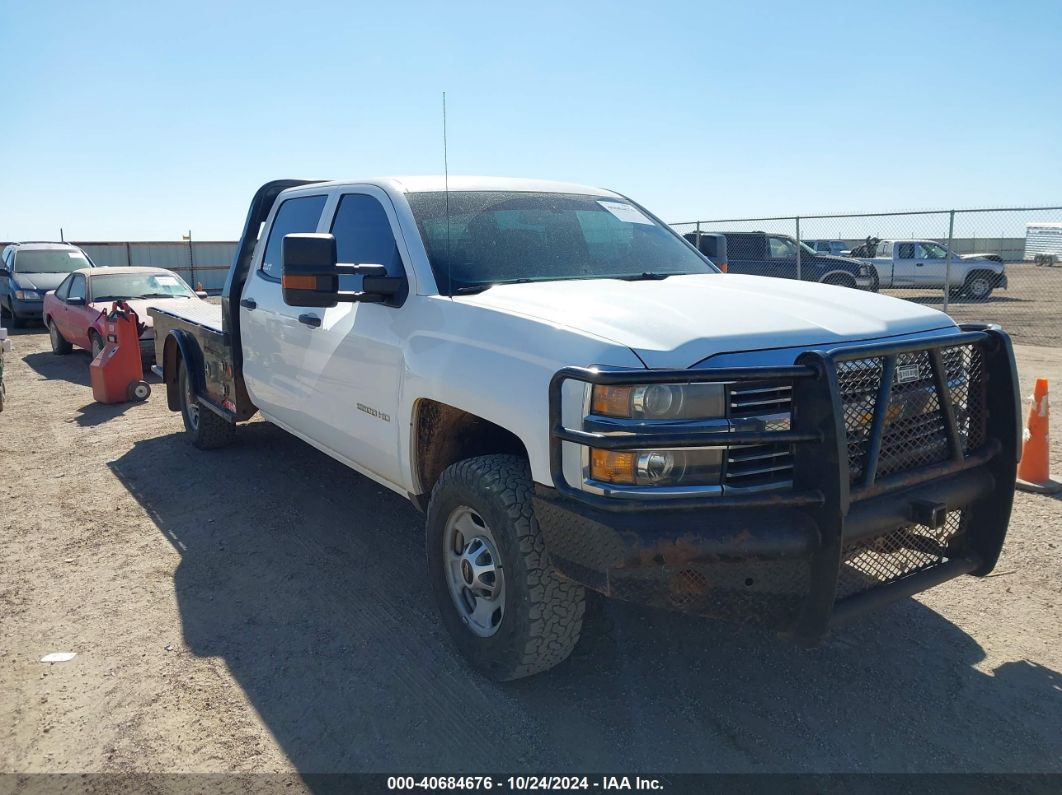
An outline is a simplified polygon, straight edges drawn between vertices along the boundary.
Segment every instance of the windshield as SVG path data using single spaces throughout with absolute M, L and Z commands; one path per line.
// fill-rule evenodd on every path
M 178 276 L 171 274 L 134 273 L 130 274 L 98 275 L 92 278 L 92 300 L 96 302 L 123 299 L 150 298 L 191 298 L 196 297 L 193 291 Z
M 513 192 L 461 192 L 449 193 L 449 225 L 447 221 L 447 198 L 444 192 L 409 193 L 408 200 L 419 228 L 441 294 L 452 294 L 501 283 L 598 278 L 657 278 L 669 275 L 719 272 L 713 265 L 668 228 L 651 219 L 625 200 L 576 194 Z
M 807 244 L 801 241 L 800 245 L 804 253 L 813 256 L 817 256 L 818 252 L 817 252 Z
M 15 256 L 14 269 L 16 273 L 28 274 L 33 273 L 67 273 L 78 269 L 91 267 L 91 263 L 82 252 L 66 249 L 30 249 L 32 250 L 18 250 Z

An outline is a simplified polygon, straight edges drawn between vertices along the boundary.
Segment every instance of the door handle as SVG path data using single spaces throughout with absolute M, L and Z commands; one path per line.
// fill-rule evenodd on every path
M 916 267 L 923 267 L 925 263 L 919 262 L 917 264 L 916 262 Z
M 316 328 L 321 326 L 321 318 L 315 315 L 308 313 L 299 316 L 298 318 L 299 322 L 312 328 Z
M 250 310 L 254 310 L 257 306 L 256 300 L 252 298 L 245 298 L 240 300 L 239 305 Z

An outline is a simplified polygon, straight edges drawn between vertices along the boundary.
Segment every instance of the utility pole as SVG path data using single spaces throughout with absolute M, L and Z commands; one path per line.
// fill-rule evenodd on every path
M 194 251 L 192 239 L 192 233 L 190 229 L 186 234 L 182 235 L 182 240 L 188 241 L 189 258 L 190 268 L 190 283 L 194 286 L 196 285 L 194 255 Z

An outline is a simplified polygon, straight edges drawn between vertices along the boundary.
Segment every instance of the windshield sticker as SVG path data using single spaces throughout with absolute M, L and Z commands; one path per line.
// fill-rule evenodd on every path
M 653 221 L 636 208 L 629 204 L 615 201 L 607 201 L 599 200 L 597 203 L 619 220 L 630 223 L 653 225 Z
M 172 276 L 154 276 L 151 281 L 160 286 L 179 286 L 179 283 L 176 277 Z
M 71 258 L 76 259 L 81 259 L 82 255 L 78 252 L 68 252 L 68 256 Z

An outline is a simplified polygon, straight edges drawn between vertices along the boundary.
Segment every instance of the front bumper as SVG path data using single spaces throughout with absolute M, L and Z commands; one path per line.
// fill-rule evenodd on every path
M 562 575 L 609 596 L 696 614 L 767 625 L 812 645 L 833 627 L 881 603 L 908 596 L 964 573 L 987 574 L 995 565 L 1005 536 L 1013 495 L 1019 433 L 1017 384 L 1009 337 L 994 328 L 970 327 L 956 337 L 803 353 L 792 368 L 647 372 L 660 381 L 753 380 L 778 377 L 781 369 L 794 379 L 792 430 L 728 435 L 752 443 L 772 437 L 792 442 L 794 462 L 792 490 L 665 500 L 618 499 L 582 491 L 564 480 L 561 443 L 649 449 L 660 440 L 651 433 L 615 440 L 562 427 L 559 420 L 560 383 L 569 378 L 611 383 L 646 379 L 648 373 L 559 372 L 550 391 L 553 412 L 552 469 L 556 488 L 535 486 L 535 510 L 553 565 Z M 879 476 L 887 459 L 881 447 L 897 358 L 914 352 L 932 362 L 947 445 L 945 460 Z M 885 363 L 867 446 L 858 470 L 853 470 L 837 371 L 878 356 Z M 952 399 L 955 387 L 945 380 L 940 349 L 961 345 L 977 346 L 982 356 L 984 423 L 975 443 L 960 436 Z M 681 437 L 670 431 L 666 444 L 690 447 L 726 445 L 726 434 L 700 431 Z
M 867 275 L 857 275 L 855 278 L 856 286 L 860 289 L 869 290 L 873 288 L 875 280 L 873 276 L 868 273 Z
M 12 298 L 12 309 L 15 316 L 22 319 L 41 319 L 43 316 L 43 300 L 29 301 Z

